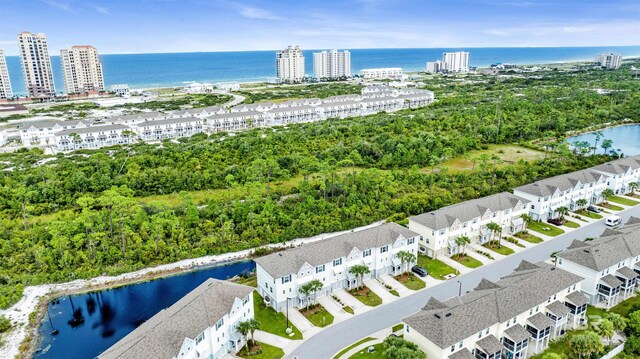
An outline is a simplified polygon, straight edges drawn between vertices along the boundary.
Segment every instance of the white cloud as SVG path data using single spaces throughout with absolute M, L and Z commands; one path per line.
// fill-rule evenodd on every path
M 39 0 L 42 2 L 50 6 L 58 8 L 67 12 L 69 12 L 72 10 L 70 4 L 65 2 L 62 2 L 54 0 Z
M 282 20 L 285 19 L 272 13 L 271 11 L 264 9 L 253 7 L 252 6 L 238 5 L 239 13 L 243 16 L 247 18 L 253 19 L 268 20 Z
M 110 15 L 110 13 L 109 9 L 103 6 L 95 5 L 90 5 L 93 9 L 99 13 L 106 15 Z

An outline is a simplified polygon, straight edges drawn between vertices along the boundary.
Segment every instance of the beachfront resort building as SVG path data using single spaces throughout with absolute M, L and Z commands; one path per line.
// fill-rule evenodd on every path
M 529 200 L 507 192 L 497 194 L 464 202 L 441 208 L 431 212 L 409 217 L 408 227 L 421 235 L 420 246 L 427 255 L 432 258 L 442 255 L 449 256 L 460 253 L 463 249 L 455 242 L 458 237 L 464 236 L 470 239 L 472 245 L 481 245 L 506 234 L 514 234 L 523 230 L 525 225 L 521 217 L 522 214 L 528 214 Z M 495 233 L 486 226 L 490 223 L 499 224 L 501 230 Z
M 617 70 L 622 64 L 622 56 L 618 54 L 609 53 L 607 54 L 598 54 L 595 59 L 595 62 L 600 66 L 609 69 Z
M 557 254 L 557 267 L 575 274 L 583 278 L 581 290 L 589 299 L 590 304 L 594 305 L 602 302 L 606 307 L 610 308 L 633 294 L 638 283 L 638 278 L 640 271 L 640 219 L 632 217 L 623 227 L 614 230 L 608 229 L 597 239 L 590 241 L 582 241 L 574 240 L 568 249 Z
M 403 70 L 400 68 L 371 68 L 369 69 L 362 69 L 360 72 L 361 77 L 368 79 L 402 79 L 403 75 Z
M 632 193 L 633 189 L 631 183 L 640 183 L 640 155 L 637 156 L 621 158 L 593 167 L 594 170 L 607 176 L 606 182 L 608 187 L 616 194 L 627 194 Z
M 183 117 L 179 118 L 171 118 L 160 120 L 155 120 L 142 122 L 135 125 L 135 133 L 140 140 L 151 141 L 178 138 L 189 137 L 199 133 L 205 132 L 205 120 L 200 118 L 192 117 Z
M 20 55 L 25 85 L 30 98 L 46 100 L 55 96 L 55 90 L 53 73 L 45 34 L 40 33 L 36 34 L 29 32 L 23 32 L 18 35 L 17 39 L 19 44 Z
M 442 61 L 438 60 L 436 61 L 430 62 L 426 62 L 426 72 L 431 73 L 439 73 L 444 71 L 444 64 Z
M 592 204 L 597 204 L 603 202 L 602 193 L 607 187 L 607 176 L 597 171 L 592 168 L 573 172 L 537 181 L 514 189 L 513 193 L 518 196 L 527 199 L 530 203 L 529 208 L 529 212 L 533 220 L 545 221 L 549 218 L 554 218 L 558 217 L 557 208 L 564 207 L 572 211 L 580 209 L 578 201 L 582 199 L 586 200 L 587 205 Z
M 582 277 L 543 262 L 531 263 L 523 260 L 512 273 L 495 282 L 483 278 L 474 290 L 467 294 L 444 301 L 431 297 L 420 311 L 404 319 L 405 327 L 404 338 L 417 344 L 429 359 L 497 359 L 504 358 L 523 359 L 541 352 L 548 347 L 549 341 L 557 339 L 564 335 L 569 328 L 574 328 L 584 320 L 588 299 L 580 293 Z
M 357 278 L 349 271 L 352 266 L 365 264 L 371 272 L 364 275 L 364 281 L 381 276 L 399 274 L 404 268 L 410 268 L 414 263 L 401 263 L 396 254 L 401 251 L 407 251 L 417 256 L 419 234 L 395 223 L 386 223 L 378 226 L 344 234 L 255 259 L 259 293 L 267 303 L 278 311 L 284 311 L 288 306 L 303 307 L 308 299 L 300 291 L 301 286 L 313 280 L 318 280 L 323 283 L 323 287 L 316 295 L 321 297 L 338 290 L 353 288 L 357 285 Z
M 245 337 L 236 330 L 240 322 L 254 318 L 253 294 L 254 288 L 221 280 L 209 279 L 173 305 L 161 311 L 142 324 L 103 353 L 98 356 L 99 359 L 136 359 L 159 358 L 188 359 L 204 358 L 209 359 L 220 359 L 236 353 L 245 345 Z
M 443 53 L 442 60 L 443 65 L 444 63 L 443 70 L 446 72 L 469 72 L 469 52 L 460 51 L 458 52 L 447 52 Z
M 115 84 L 110 86 L 110 92 L 114 93 L 116 96 L 125 97 L 129 97 L 130 95 L 130 90 L 128 85 L 126 84 Z
M 136 139 L 136 133 L 132 131 L 129 127 L 122 125 L 114 124 L 116 125 L 102 125 L 78 128 L 69 128 L 54 133 L 54 139 L 53 143 L 59 151 L 71 151 L 81 149 L 95 149 L 107 146 L 119 145 L 133 143 Z
M 102 65 L 96 48 L 88 45 L 82 46 L 73 46 L 69 49 L 61 49 L 61 62 L 66 90 L 67 94 L 79 94 L 101 92 L 105 91 Z
M 276 53 L 276 74 L 279 81 L 285 83 L 301 82 L 304 78 L 305 74 L 305 61 L 304 54 L 298 45 L 294 47 L 290 46 L 287 49 L 278 51 Z
M 13 97 L 13 93 L 7 65 L 6 60 L 4 53 L 2 49 L 0 49 L 0 100 L 9 99 Z
M 318 79 L 334 79 L 347 78 L 351 77 L 351 63 L 350 52 L 346 50 L 342 51 L 334 50 L 328 51 L 324 51 L 316 53 L 313 53 L 313 61 L 314 77 Z
M 82 129 L 91 126 L 89 122 L 78 120 L 61 121 L 50 119 L 45 119 L 37 121 L 24 123 L 19 128 L 21 142 L 24 147 L 41 147 L 56 146 L 55 135 L 58 131 Z

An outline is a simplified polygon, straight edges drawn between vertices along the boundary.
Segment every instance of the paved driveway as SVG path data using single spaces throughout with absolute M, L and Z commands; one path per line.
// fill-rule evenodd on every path
M 599 236 L 605 229 L 604 220 L 595 223 L 583 226 L 575 230 L 539 244 L 527 250 L 513 254 L 499 261 L 478 268 L 471 272 L 461 275 L 457 278 L 423 290 L 385 305 L 374 308 L 366 312 L 332 326 L 320 332 L 302 343 L 286 358 L 297 356 L 301 359 L 329 358 L 343 348 L 371 334 L 396 324 L 402 319 L 418 311 L 426 302 L 429 297 L 433 296 L 440 300 L 446 300 L 458 294 L 458 280 L 462 283 L 462 292 L 471 291 L 483 277 L 495 281 L 514 270 L 522 259 L 532 262 L 547 260 L 552 253 L 563 250 L 575 239 L 580 239 Z M 616 214 L 626 220 L 632 215 L 640 218 L 640 205 Z

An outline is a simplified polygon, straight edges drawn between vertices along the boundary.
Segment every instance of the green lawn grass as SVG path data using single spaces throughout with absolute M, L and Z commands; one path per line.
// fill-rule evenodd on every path
M 392 289 L 393 290 L 389 290 L 389 293 L 397 297 L 399 297 L 400 296 L 398 292 L 396 290 Z
M 540 353 L 531 357 L 530 359 L 539 359 L 543 358 L 546 354 L 553 353 L 560 355 L 563 358 L 574 358 L 575 356 L 570 347 L 569 344 L 572 337 L 583 333 L 587 330 L 569 330 L 566 335 L 559 340 L 554 341 L 550 341 L 549 346 L 547 349 Z
M 402 275 L 400 275 L 395 277 L 395 279 L 401 283 L 406 287 L 411 290 L 419 290 L 425 288 L 426 284 L 425 282 L 417 278 L 416 277 L 413 273 L 406 273 Z
M 346 312 L 353 315 L 354 313 L 354 309 L 349 306 L 343 306 L 342 309 Z
M 319 327 L 324 327 L 329 325 L 333 323 L 334 319 L 333 315 L 332 315 L 321 305 L 316 303 L 316 306 L 307 311 L 303 307 L 300 311 L 314 326 Z
M 332 358 L 334 359 L 338 359 L 347 352 L 353 348 L 354 348 L 364 343 L 375 340 L 375 339 L 376 338 L 368 337 L 350 345 L 339 352 Z
M 514 237 L 524 240 L 530 243 L 540 243 L 545 242 L 540 238 L 538 237 L 527 232 L 528 233 L 523 232 L 519 232 L 515 234 L 514 233 Z
M 618 196 L 613 196 L 608 199 L 608 200 L 619 204 L 630 206 L 634 206 L 638 204 L 640 204 L 640 202 L 626 198 Z
M 514 250 L 503 245 L 499 247 L 498 247 L 497 243 L 492 245 L 488 243 L 487 243 L 482 246 L 484 247 L 502 255 L 507 256 L 514 253 Z
M 599 206 L 610 210 L 619 211 L 623 210 L 625 208 L 609 203 L 600 203 Z M 609 213 L 611 212 L 607 212 L 605 213 Z
M 355 289 L 349 290 L 349 293 L 364 304 L 368 306 L 377 306 L 382 304 L 382 299 L 366 286 L 364 286 L 360 289 Z
M 561 229 L 553 225 L 543 222 L 530 222 L 527 227 L 529 229 L 539 233 L 554 237 L 564 233 L 564 230 Z
M 283 350 L 279 348 L 263 343 L 259 343 L 262 348 L 262 354 L 247 356 L 244 347 L 237 355 L 244 358 L 261 359 L 278 359 L 283 358 L 285 354 Z
M 567 220 L 564 220 L 564 224 L 563 225 L 568 227 L 571 228 L 578 228 L 581 226 L 578 223 Z
M 468 255 L 464 257 L 452 258 L 452 259 L 461 264 L 467 267 L 472 268 L 476 268 L 482 266 L 482 262 Z
M 247 277 L 241 277 L 234 283 L 241 284 L 253 287 L 257 287 L 257 276 L 255 273 Z
M 383 356 L 384 350 L 384 344 L 382 343 L 381 343 L 373 345 L 375 351 L 371 353 L 368 353 L 366 348 L 355 354 L 348 358 L 351 359 L 386 359 L 384 355 Z
M 425 268 L 430 276 L 436 279 L 441 280 L 445 280 L 445 276 L 451 274 L 459 274 L 457 270 L 446 264 L 436 259 L 432 259 L 425 255 L 419 254 L 417 262 L 419 267 Z
M 394 333 L 403 329 L 404 329 L 404 324 L 402 323 L 395 325 L 392 327 L 392 333 Z
M 582 209 L 574 212 L 582 216 L 594 219 L 602 219 L 603 217 L 603 216 L 597 213 L 595 213 Z
M 293 335 L 289 337 L 286 333 L 286 322 L 287 324 L 286 316 L 282 313 L 276 312 L 273 308 L 264 306 L 262 297 L 254 290 L 254 303 L 255 319 L 259 321 L 261 325 L 261 330 L 290 339 L 302 339 L 302 334 L 290 321 L 289 325 L 293 330 Z
M 640 306 L 640 295 L 635 295 L 637 296 L 632 297 L 621 302 L 617 305 L 610 309 L 610 312 L 616 313 L 624 317 L 628 317 L 632 310 L 637 310 L 637 306 Z

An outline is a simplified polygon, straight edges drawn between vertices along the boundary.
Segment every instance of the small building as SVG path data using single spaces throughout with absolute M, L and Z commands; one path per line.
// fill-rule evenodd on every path
M 384 111 L 393 111 L 398 110 L 404 107 L 404 100 L 398 97 L 387 96 L 389 97 L 383 97 L 367 98 L 363 99 L 360 103 L 362 107 L 362 114 L 372 114 Z
M 210 83 L 189 82 L 184 87 L 183 85 L 182 91 L 189 94 L 198 94 L 211 93 L 214 89 L 214 85 Z
M 236 353 L 245 345 L 245 338 L 237 330 L 237 326 L 240 322 L 254 318 L 253 294 L 254 288 L 216 279 L 209 279 L 170 307 L 159 312 L 97 357 L 101 359 L 137 359 L 160 358 L 187 359 L 205 358 L 210 359 L 220 359 Z
M 216 86 L 217 89 L 223 91 L 227 92 L 234 91 L 239 91 L 241 87 L 239 83 L 234 83 L 236 82 L 232 83 L 217 83 Z
M 353 116 L 358 116 L 362 111 L 362 105 L 360 101 L 337 101 L 331 102 L 324 103 L 318 107 L 320 113 L 323 118 L 343 118 Z
M 368 69 L 362 69 L 360 72 L 361 77 L 368 79 L 403 79 L 403 72 L 402 68 L 370 68 Z
M 128 85 L 126 84 L 115 84 L 110 86 L 110 92 L 112 92 L 116 95 L 122 97 L 129 97 L 130 95 L 130 89 Z

